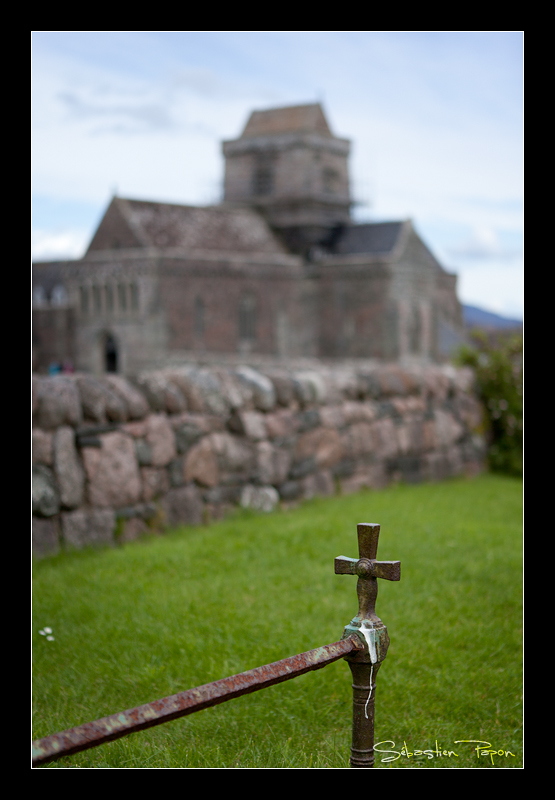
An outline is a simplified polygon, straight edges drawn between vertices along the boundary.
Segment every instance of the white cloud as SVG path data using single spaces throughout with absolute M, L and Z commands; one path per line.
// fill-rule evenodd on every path
M 117 133 L 132 133 L 147 130 L 154 130 L 172 128 L 174 123 L 167 107 L 160 103 L 146 103 L 139 98 L 126 98 L 127 102 L 123 103 L 119 97 L 110 103 L 110 98 L 103 98 L 102 101 L 97 100 L 92 102 L 74 92 L 65 91 L 58 95 L 59 99 L 68 110 L 71 116 L 77 119 L 108 120 L 108 125 L 103 129 Z
M 467 304 L 486 309 L 510 318 L 523 318 L 523 263 L 509 263 L 487 261 L 475 261 L 472 267 L 464 266 L 458 270 L 458 291 L 461 301 Z
M 498 234 L 492 227 L 484 226 L 476 226 L 472 231 L 470 236 L 465 240 L 450 247 L 448 252 L 455 257 L 461 257 L 467 259 L 504 259 L 509 260 L 522 257 L 522 249 L 518 247 L 510 247 L 504 246 L 501 242 Z
M 36 261 L 75 259 L 82 257 L 90 241 L 90 232 L 86 231 L 69 230 L 56 232 L 41 230 L 37 230 L 32 232 L 32 258 Z

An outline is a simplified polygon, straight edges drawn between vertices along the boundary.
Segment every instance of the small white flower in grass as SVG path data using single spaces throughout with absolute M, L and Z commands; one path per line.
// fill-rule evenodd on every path
M 54 641 L 54 637 L 50 634 L 52 634 L 52 629 L 49 627 L 45 627 L 39 631 L 40 634 L 46 637 L 48 641 Z
M 53 641 L 55 640 L 53 636 L 51 635 L 49 635 L 46 637 L 48 641 Z

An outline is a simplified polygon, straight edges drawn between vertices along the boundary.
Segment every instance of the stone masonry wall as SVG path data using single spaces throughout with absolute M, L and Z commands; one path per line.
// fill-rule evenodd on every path
M 198 524 L 222 517 L 238 505 L 266 511 L 310 498 L 385 486 L 392 481 L 436 480 L 481 471 L 485 454 L 481 407 L 473 391 L 473 374 L 468 370 L 437 366 L 408 368 L 368 365 L 330 367 L 317 362 L 303 369 L 189 366 L 139 375 L 133 382 L 113 374 L 98 378 L 85 374 L 33 377 L 33 552 L 38 558 L 68 549 L 133 540 L 147 532 L 181 524 Z

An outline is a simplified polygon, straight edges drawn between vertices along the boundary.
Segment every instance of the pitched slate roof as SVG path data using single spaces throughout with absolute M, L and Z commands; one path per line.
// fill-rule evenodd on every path
M 402 221 L 393 222 L 371 223 L 349 226 L 343 229 L 333 246 L 333 253 L 338 255 L 357 254 L 388 254 L 393 250 L 399 240 L 404 225 Z
M 109 249 L 113 247 L 109 238 L 103 234 L 103 223 L 107 234 L 109 220 L 116 212 L 133 235 L 136 246 L 162 248 L 222 250 L 240 253 L 282 253 L 286 252 L 260 214 L 249 208 L 198 207 L 118 198 L 114 198 L 91 244 L 90 250 Z
M 333 137 L 320 104 L 303 105 L 256 111 L 252 112 L 240 138 L 245 138 L 285 133 L 316 133 L 328 137 Z

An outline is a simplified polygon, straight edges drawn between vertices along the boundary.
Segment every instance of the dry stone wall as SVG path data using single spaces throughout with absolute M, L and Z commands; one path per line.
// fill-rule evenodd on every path
M 132 540 L 153 529 L 182 524 L 198 524 L 222 517 L 237 505 L 265 511 L 313 497 L 383 487 L 395 479 L 416 482 L 479 472 L 485 457 L 481 407 L 475 396 L 472 371 L 445 366 L 402 368 L 397 365 L 385 366 L 330 367 L 318 363 L 304 369 L 190 366 L 142 374 L 132 381 L 113 374 L 98 378 L 85 374 L 33 377 L 33 552 L 38 558 L 74 548 Z

